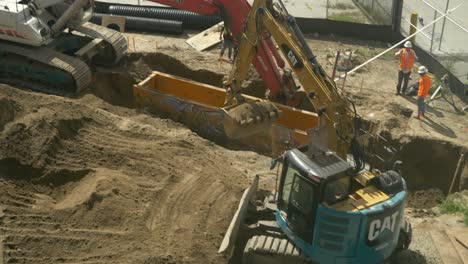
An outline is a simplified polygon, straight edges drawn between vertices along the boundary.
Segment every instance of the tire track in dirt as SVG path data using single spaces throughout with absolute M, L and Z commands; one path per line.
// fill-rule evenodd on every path
M 5 264 L 12 263 L 87 263 L 91 261 L 101 263 L 112 263 L 115 258 L 113 255 L 97 254 L 90 256 L 87 252 L 92 247 L 98 248 L 103 246 L 96 237 L 105 237 L 126 236 L 123 232 L 110 231 L 95 229 L 81 229 L 71 228 L 61 221 L 54 221 L 54 217 L 48 214 L 33 209 L 37 200 L 33 198 L 29 198 L 25 201 L 24 196 L 17 196 L 9 195 L 9 199 L 5 201 L 1 196 L 0 208 L 2 208 L 2 214 L 0 218 L 0 232 L 3 238 L 3 259 Z M 28 197 L 33 197 L 35 193 L 29 193 Z M 15 185 L 11 187 L 10 191 L 16 189 Z M 60 247 L 61 251 L 56 251 L 56 247 Z M 73 258 L 69 255 L 72 251 Z M 22 194 L 27 194 L 23 190 Z
M 189 130 L 171 121 L 159 119 L 127 109 L 112 107 L 93 97 L 73 100 L 23 92 L 6 87 L 0 90 L 0 95 L 7 92 L 9 100 L 17 106 L 18 111 L 13 119 L 4 124 L 4 129 L 0 134 L 0 235 L 4 241 L 4 256 L 7 263 L 226 263 L 226 259 L 216 253 L 218 246 L 236 208 L 243 189 L 250 182 L 241 168 L 245 165 L 253 167 L 249 160 L 253 154 L 245 155 L 244 162 L 242 152 L 230 152 L 200 138 Z

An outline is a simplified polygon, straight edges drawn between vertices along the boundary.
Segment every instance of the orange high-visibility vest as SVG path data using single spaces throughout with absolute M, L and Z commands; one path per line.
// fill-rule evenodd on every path
M 430 87 L 431 87 L 431 80 L 427 73 L 426 74 L 422 76 L 419 81 L 418 94 L 419 97 L 423 97 L 424 98 L 428 95 Z
M 400 62 L 399 66 L 400 70 L 405 70 L 403 69 L 409 70 L 413 67 L 415 60 L 415 55 L 412 49 L 408 52 L 405 50 L 407 49 L 401 49 L 400 52 Z M 406 54 L 406 59 L 405 57 Z

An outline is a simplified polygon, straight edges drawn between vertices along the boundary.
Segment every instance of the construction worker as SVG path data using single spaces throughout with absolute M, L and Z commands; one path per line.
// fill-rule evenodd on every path
M 427 96 L 429 92 L 429 90 L 431 86 L 431 78 L 427 75 L 428 69 L 424 66 L 420 66 L 418 70 L 420 77 L 418 91 L 417 98 L 418 114 L 417 118 L 420 119 L 424 117 L 425 107 L 425 99 Z
M 221 61 L 223 60 L 224 53 L 227 47 L 228 51 L 228 57 L 231 61 L 232 57 L 232 53 L 234 46 L 234 40 L 232 34 L 226 26 L 223 26 L 223 27 L 220 34 L 220 40 L 222 40 L 222 45 L 219 58 L 218 60 Z
M 399 57 L 399 62 L 400 60 L 399 67 L 397 89 L 396 95 L 400 95 L 400 92 L 404 94 L 406 93 L 406 91 L 411 73 L 412 68 L 415 62 L 418 58 L 416 54 L 412 48 L 412 44 L 410 41 L 406 41 L 403 48 L 396 52 L 394 56 Z M 401 86 L 403 81 L 403 88 Z

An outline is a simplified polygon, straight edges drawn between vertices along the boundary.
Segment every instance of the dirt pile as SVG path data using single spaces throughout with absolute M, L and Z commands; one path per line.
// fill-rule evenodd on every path
M 7 123 L 13 120 L 17 111 L 19 110 L 17 104 L 16 106 L 15 102 L 3 97 L 0 97 L 0 131 L 2 131 Z
M 410 193 L 408 199 L 408 207 L 410 207 L 420 209 L 428 209 L 433 208 L 440 204 L 444 198 L 445 196 L 443 192 L 439 189 L 427 189 L 425 190 L 421 190 L 415 191 Z
M 7 97 L 10 103 L 0 104 L 15 110 L 2 117 L 3 130 L 0 135 L 0 235 L 5 263 L 225 263 L 226 259 L 216 254 L 217 249 L 236 207 L 243 190 L 249 183 L 252 172 L 264 168 L 268 159 L 249 152 L 235 152 L 226 150 L 198 137 L 189 130 L 168 120 L 161 120 L 136 111 L 112 106 L 90 95 L 74 100 L 25 92 L 0 84 L 0 98 Z

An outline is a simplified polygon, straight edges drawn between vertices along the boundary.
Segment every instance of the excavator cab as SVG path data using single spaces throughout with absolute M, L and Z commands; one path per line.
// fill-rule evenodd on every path
M 395 184 L 393 188 L 384 188 L 378 181 L 390 182 L 396 172 L 388 171 L 370 180 L 371 184 L 364 188 L 358 186 L 356 176 L 351 176 L 349 163 L 330 151 L 316 151 L 311 153 L 302 149 L 294 149 L 286 152 L 283 156 L 283 165 L 276 202 L 277 208 L 275 213 L 275 219 L 278 226 L 296 248 L 300 255 L 321 263 L 361 263 L 362 258 L 368 258 L 369 263 L 376 263 L 385 259 L 395 252 L 407 248 L 411 240 L 411 227 L 404 217 L 404 204 L 406 192 L 404 185 Z M 386 198 L 384 202 L 377 201 L 379 195 Z M 294 263 L 310 263 L 308 262 L 290 262 Z
M 284 159 L 278 195 L 278 209 L 277 214 L 279 218 L 279 223 L 283 223 L 283 228 L 286 228 L 307 243 L 312 243 L 317 208 L 321 203 L 330 204 L 334 204 L 347 198 L 350 192 L 351 184 L 351 177 L 345 173 L 351 167 L 348 163 L 332 152 L 326 152 L 318 153 L 309 156 L 297 149 L 286 152 Z
M 238 208 L 220 247 L 219 251 L 234 260 L 241 259 L 243 264 L 320 263 L 344 263 L 348 264 L 373 263 L 380 263 L 395 253 L 408 248 L 412 237 L 411 225 L 404 219 L 404 210 L 406 191 L 404 180 L 394 171 L 389 171 L 375 175 L 368 171 L 364 170 L 356 174 L 349 163 L 331 151 L 309 151 L 309 145 L 303 148 L 288 150 L 278 160 L 282 162 L 278 190 L 275 194 L 257 196 L 259 175 L 255 178 L 251 186 L 245 191 Z

